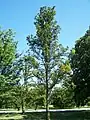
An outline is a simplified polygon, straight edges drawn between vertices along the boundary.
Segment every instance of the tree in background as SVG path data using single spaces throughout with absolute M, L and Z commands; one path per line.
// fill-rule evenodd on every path
M 56 108 L 60 109 L 69 108 L 73 108 L 75 105 L 73 98 L 73 97 L 72 93 L 67 89 L 58 87 L 54 89 L 52 94 L 52 98 L 51 99 L 52 103 L 51 103 L 54 107 L 54 108 L 58 109 Z
M 28 96 L 26 98 L 26 102 L 27 108 L 32 108 L 36 110 L 38 108 L 45 108 L 45 90 L 43 86 L 44 85 L 34 85 L 36 86 L 31 87 L 33 86 L 30 87 L 29 85 L 29 89 Z
M 35 22 L 34 22 L 36 29 L 36 35 L 34 36 L 32 35 L 27 37 L 28 44 L 29 48 L 29 55 L 33 56 L 34 57 L 36 62 L 38 63 L 38 67 L 33 69 L 33 75 L 37 78 L 39 83 L 44 85 L 45 86 L 46 94 L 46 120 L 48 120 L 50 119 L 48 110 L 49 110 L 50 97 L 53 87 L 59 82 L 63 79 L 64 73 L 62 70 L 62 66 L 64 62 L 64 58 L 66 50 L 60 43 L 59 45 L 58 39 L 58 35 L 60 31 L 60 28 L 58 24 L 57 26 L 57 22 L 56 22 L 54 17 L 56 13 L 55 8 L 56 7 L 41 7 L 40 10 L 40 14 L 39 12 L 35 18 Z
M 88 101 L 88 97 L 90 97 L 90 29 L 88 30 L 87 30 L 86 34 L 78 40 L 76 42 L 75 47 L 76 48 L 72 49 L 71 56 L 71 66 L 73 73 L 72 80 L 75 86 L 74 92 L 75 94 L 75 99 L 77 106 L 84 106 Z
M 66 60 L 65 64 L 62 65 L 62 69 L 64 73 L 65 70 L 66 73 L 63 78 L 63 80 L 61 85 L 57 87 L 55 87 L 52 93 L 52 97 L 51 98 L 52 104 L 54 107 L 55 108 L 63 108 L 61 109 L 66 108 L 71 108 L 75 106 L 75 103 L 73 98 L 74 94 L 73 92 L 74 88 L 74 86 L 72 82 L 71 77 L 72 74 L 70 65 L 69 60 Z
M 27 106 L 26 98 L 27 100 L 30 92 L 31 91 L 29 91 L 31 86 L 32 78 L 34 77 L 32 73 L 34 67 L 37 67 L 37 64 L 32 56 L 26 55 L 25 55 L 21 57 L 20 58 L 18 61 L 18 66 L 21 77 L 20 86 L 19 84 L 20 90 L 21 103 L 22 113 L 26 112 L 25 111 L 25 107 Z
M 16 50 L 17 46 L 17 42 L 14 41 L 14 34 L 11 29 L 5 30 L 1 30 L 0 28 L 0 99 L 5 100 L 6 97 L 8 99 L 10 97 L 9 94 L 9 90 L 12 89 L 13 86 L 17 84 L 18 84 L 19 80 L 17 76 L 18 72 L 15 68 L 16 52 L 17 52 Z M 6 102 L 7 104 L 7 99 Z

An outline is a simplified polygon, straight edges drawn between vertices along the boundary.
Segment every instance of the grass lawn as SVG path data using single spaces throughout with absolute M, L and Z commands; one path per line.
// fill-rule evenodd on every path
M 52 120 L 90 120 L 90 111 L 67 111 L 65 112 L 52 112 L 50 113 L 51 119 Z M 23 114 L 16 114 L 18 113 L 14 114 L 16 113 L 8 114 L 0 114 L 0 120 L 45 120 L 45 112 L 39 112 L 41 113 L 34 112 L 32 113 L 26 113 L 22 115 Z

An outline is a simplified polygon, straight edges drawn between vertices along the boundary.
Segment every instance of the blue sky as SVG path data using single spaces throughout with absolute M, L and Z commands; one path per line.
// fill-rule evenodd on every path
M 81 37 L 89 27 L 90 23 L 90 0 L 0 0 L 0 26 L 4 29 L 12 28 L 15 32 L 16 30 L 16 40 L 18 40 L 18 47 L 19 51 L 22 51 L 26 49 L 27 48 L 26 43 L 26 36 L 29 34 L 35 34 L 35 28 L 34 23 L 33 25 L 35 15 L 38 13 L 41 6 L 56 6 L 56 19 L 61 28 L 61 31 L 59 39 L 60 43 L 62 43 L 64 47 L 65 46 L 69 46 L 71 49 L 75 43 L 75 41 Z

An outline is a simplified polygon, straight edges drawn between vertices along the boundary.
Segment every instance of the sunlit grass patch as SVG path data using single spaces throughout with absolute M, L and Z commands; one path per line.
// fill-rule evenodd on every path
M 18 114 L 4 114 L 0 115 L 0 120 L 10 120 L 8 119 L 12 120 L 10 119 L 19 120 L 21 119 L 22 120 L 25 116 L 26 115 Z

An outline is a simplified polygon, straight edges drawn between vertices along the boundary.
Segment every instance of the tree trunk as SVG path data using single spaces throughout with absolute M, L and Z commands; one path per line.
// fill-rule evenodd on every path
M 49 92 L 48 89 L 49 91 L 48 86 L 48 64 L 46 67 L 46 120 L 50 120 L 49 105 Z
M 24 95 L 23 88 L 21 88 L 21 105 L 22 113 L 26 112 L 25 111 L 25 104 L 24 101 L 25 103 L 24 99 Z
M 48 89 L 46 89 L 46 120 L 50 120 L 50 116 L 49 109 L 48 96 Z
M 22 113 L 26 112 L 25 111 L 24 106 L 24 101 L 22 97 L 22 107 L 21 105 L 22 109 Z

